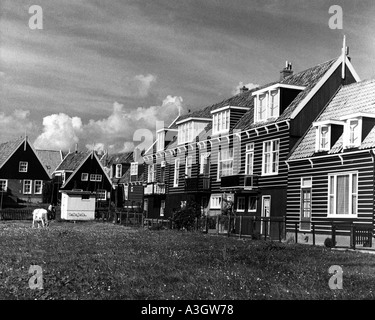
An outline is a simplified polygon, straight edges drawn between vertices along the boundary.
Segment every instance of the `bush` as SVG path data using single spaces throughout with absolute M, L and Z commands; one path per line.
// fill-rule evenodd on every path
M 324 242 L 325 247 L 330 248 L 334 247 L 336 245 L 336 241 L 335 244 L 331 238 L 326 238 Z
M 252 236 L 252 240 L 260 240 L 261 239 L 261 235 L 260 232 L 256 231 L 252 234 L 251 238 Z
M 178 230 L 183 229 L 191 230 L 194 229 L 195 223 L 196 218 L 199 218 L 201 214 L 201 210 L 199 205 L 194 201 L 187 201 L 186 205 L 176 211 L 172 219 L 173 222 L 175 226 Z

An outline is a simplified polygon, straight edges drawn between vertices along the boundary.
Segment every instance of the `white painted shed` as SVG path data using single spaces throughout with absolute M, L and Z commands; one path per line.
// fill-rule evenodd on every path
M 61 190 L 62 195 L 61 200 L 61 219 L 66 220 L 94 220 L 95 218 L 96 192 L 77 190 Z

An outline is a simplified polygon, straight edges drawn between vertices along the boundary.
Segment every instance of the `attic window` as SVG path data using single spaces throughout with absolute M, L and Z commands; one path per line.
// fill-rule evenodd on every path
M 323 125 L 315 127 L 317 131 L 316 138 L 316 152 L 325 151 L 329 151 L 330 149 L 330 129 L 331 129 L 330 125 Z
M 131 167 L 130 174 L 133 175 L 138 175 L 138 162 L 133 162 L 132 164 L 131 162 Z
M 362 121 L 359 119 L 348 119 L 346 123 L 344 130 L 344 148 L 348 148 L 359 147 L 361 143 L 361 133 Z
M 164 150 L 165 142 L 165 132 L 163 131 L 157 133 L 157 151 L 161 151 Z
M 230 110 L 227 110 L 213 114 L 213 134 L 223 133 L 227 133 L 229 131 L 230 117 Z
M 255 120 L 256 122 L 260 121 L 264 121 L 270 118 L 274 118 L 279 117 L 280 113 L 280 93 L 279 95 L 280 90 L 277 88 L 258 94 L 255 98 Z
M 122 164 L 116 164 L 116 167 L 115 178 L 121 178 L 122 174 Z
M 19 172 L 27 172 L 28 170 L 28 162 L 20 161 L 19 164 Z

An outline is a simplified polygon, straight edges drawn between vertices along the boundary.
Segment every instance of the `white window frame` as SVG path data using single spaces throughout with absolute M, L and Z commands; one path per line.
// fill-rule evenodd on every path
M 115 169 L 115 178 L 121 178 L 122 174 L 122 164 L 116 164 Z
M 1 188 L 0 186 L 0 192 L 6 192 L 8 188 L 8 180 L 6 179 L 0 179 L 0 183 L 4 183 L 4 188 Z
M 256 212 L 257 210 L 257 205 L 258 201 L 256 196 L 249 196 L 248 201 L 248 212 Z M 251 201 L 252 197 L 254 199 L 255 197 L 255 209 L 251 209 Z
M 174 176 L 174 181 L 173 185 L 174 187 L 178 187 L 179 183 L 179 179 L 180 165 L 180 159 L 178 158 L 176 159 L 175 159 Z
M 328 182 L 327 209 L 328 207 L 327 214 L 328 217 L 345 218 L 356 218 L 358 215 L 358 186 L 359 176 L 358 171 L 350 171 L 348 172 L 342 172 L 332 173 L 328 174 Z M 336 214 L 337 206 L 337 176 L 349 176 L 348 188 L 348 194 L 349 198 L 348 200 L 348 204 L 349 214 Z M 356 176 L 356 192 L 353 192 L 353 176 Z M 353 198 L 355 195 L 355 202 L 356 200 L 355 209 L 356 213 L 353 213 Z M 332 179 L 333 181 L 333 193 L 331 193 L 331 189 Z M 333 200 L 333 208 L 331 208 L 331 197 Z
M 316 126 L 316 145 L 315 150 L 316 152 L 329 151 L 331 146 L 331 125 L 329 124 L 324 124 L 326 125 L 322 125 Z M 326 143 L 324 147 L 322 146 L 323 144 L 323 137 L 322 132 L 323 128 L 325 128 L 327 129 L 326 138 Z
M 138 162 L 132 162 L 131 165 L 130 175 L 133 176 L 137 176 L 138 174 Z
M 345 125 L 344 128 L 344 148 L 355 148 L 360 146 L 362 142 L 362 118 L 352 118 L 347 120 Z M 357 121 L 357 126 L 353 127 L 352 123 Z M 357 141 L 351 141 L 352 135 L 356 138 L 355 140 Z
M 88 173 L 81 173 L 81 181 L 88 181 L 88 177 L 89 177 Z
M 90 174 L 90 181 L 97 182 L 101 182 L 102 180 L 102 175 L 100 174 Z
M 308 190 L 306 189 L 310 190 L 310 215 L 309 217 L 311 221 L 312 215 L 312 177 L 310 176 L 306 176 L 308 177 L 301 177 L 300 184 L 300 217 L 301 219 L 304 218 L 305 211 L 304 208 L 304 202 L 303 191 Z
M 212 194 L 210 200 L 210 209 L 222 209 L 222 195 L 220 194 Z
M 213 120 L 212 133 L 213 135 L 220 134 L 224 134 L 229 132 L 230 124 L 230 109 L 228 109 L 213 114 Z
M 234 155 L 233 149 L 225 148 L 224 149 L 218 152 L 218 164 L 217 177 L 217 181 L 221 181 L 221 177 L 234 175 L 233 174 L 234 158 L 233 153 Z M 227 168 L 225 168 L 224 173 L 225 171 L 225 175 L 223 175 L 223 165 L 226 163 L 232 164 Z M 223 156 L 224 154 L 225 158 Z
M 28 172 L 28 162 L 24 161 L 20 161 L 19 164 L 19 172 Z
M 262 174 L 263 176 L 267 176 L 278 175 L 279 167 L 280 144 L 280 139 L 274 139 L 272 140 L 264 141 L 263 144 L 263 157 Z M 269 159 L 270 163 L 270 168 L 271 168 L 270 172 L 266 172 L 268 162 L 267 161 L 267 157 L 268 153 L 270 155 Z M 266 145 L 270 143 L 270 151 L 266 152 Z M 274 143 L 276 143 L 276 141 L 278 146 L 277 151 L 274 147 Z M 276 168 L 274 171 L 273 167 L 274 163 Z
M 166 201 L 165 200 L 161 200 L 160 207 L 160 216 L 163 217 L 164 217 L 165 213 L 165 205 Z
M 97 189 L 96 192 L 96 199 L 99 201 L 106 201 L 107 199 L 107 191 L 104 189 Z M 104 197 L 99 196 L 102 195 L 103 195 L 104 193 Z
M 42 194 L 43 190 L 43 181 L 41 180 L 35 180 L 34 183 L 34 194 Z M 37 191 L 37 185 L 40 184 L 40 189 L 41 190 Z
M 280 116 L 280 88 L 276 89 L 271 89 L 267 91 L 257 94 L 255 98 L 254 119 L 254 123 L 268 120 L 270 118 L 276 118 Z
M 185 177 L 187 178 L 191 178 L 192 176 L 193 161 L 193 157 L 191 155 L 186 157 L 185 168 Z
M 178 144 L 188 143 L 192 141 L 194 139 L 195 135 L 195 127 L 196 122 L 194 121 L 188 121 L 184 123 L 183 123 L 178 126 Z
M 162 151 L 164 150 L 165 142 L 165 132 L 163 131 L 157 133 L 157 152 Z
M 237 206 L 236 211 L 239 212 L 245 212 L 246 203 L 245 201 L 245 197 L 238 197 L 237 200 Z M 240 205 L 240 201 L 243 205 L 243 207 L 241 210 Z
M 210 175 L 210 157 L 212 155 L 208 152 L 200 155 L 200 160 L 201 158 L 200 164 L 200 168 L 199 173 L 203 175 L 205 174 L 205 168 L 207 165 L 207 177 L 211 176 Z
M 249 175 L 253 175 L 254 167 L 254 143 L 250 143 L 246 144 L 245 165 L 245 174 Z M 251 162 L 249 164 L 249 158 L 251 158 Z M 249 169 L 250 166 L 250 171 Z
M 32 180 L 26 179 L 24 180 L 23 181 L 23 194 L 32 194 Z M 29 192 L 25 192 L 27 191 L 25 190 L 27 185 L 29 185 Z
M 155 182 L 156 178 L 156 167 L 155 169 L 156 165 L 154 164 L 149 164 L 148 167 L 148 175 L 147 180 L 148 178 L 148 183 L 152 183 Z

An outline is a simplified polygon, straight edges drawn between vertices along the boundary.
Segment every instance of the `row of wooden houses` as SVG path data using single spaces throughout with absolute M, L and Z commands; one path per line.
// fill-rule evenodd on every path
M 34 150 L 26 138 L 0 145 L 0 185 L 2 204 L 18 197 L 23 201 L 43 200 L 41 185 L 48 186 L 48 202 L 58 203 L 61 193 L 68 192 L 84 196 L 86 191 L 95 194 L 96 206 L 108 206 L 112 202 L 115 206 L 141 210 L 147 218 L 169 218 L 189 201 L 200 204 L 203 216 L 216 216 L 222 213 L 224 202 L 232 201 L 235 215 L 286 218 L 286 232 L 292 232 L 297 227 L 300 232 L 309 233 L 313 230 L 325 235 L 331 232 L 332 222 L 348 222 L 374 226 L 375 80 L 361 81 L 352 64 L 345 45 L 340 56 L 297 73 L 288 62 L 274 81 L 250 90 L 244 87 L 239 94 L 220 102 L 178 117 L 168 127 L 157 129 L 153 145 L 141 155 L 136 153 L 106 154 L 100 156 L 94 152 L 71 152 L 65 155 L 55 152 L 48 156 L 48 151 Z

